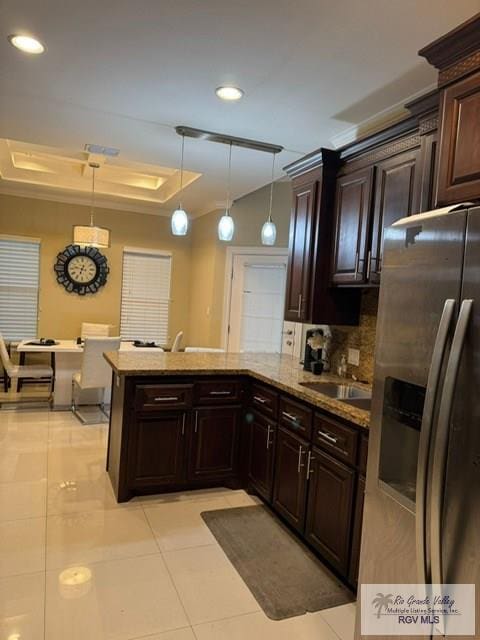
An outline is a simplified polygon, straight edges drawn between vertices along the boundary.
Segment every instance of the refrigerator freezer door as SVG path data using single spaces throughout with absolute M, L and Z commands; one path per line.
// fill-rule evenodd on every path
M 359 583 L 401 584 L 418 582 L 415 510 L 417 466 L 425 394 L 434 345 L 446 300 L 454 300 L 459 305 L 467 214 L 461 211 L 438 215 L 421 215 L 402 220 L 386 231 L 376 339 L 375 373 L 369 445 L 369 453 Z M 357 614 L 356 639 L 360 639 L 360 616 Z
M 449 445 L 446 467 L 445 488 L 442 513 L 441 539 L 443 582 L 476 584 L 476 638 L 480 637 L 480 402 L 479 398 L 480 388 L 480 208 L 470 210 L 467 221 L 467 232 L 462 299 L 473 299 L 473 305 L 457 381 L 453 414 L 450 422 Z M 447 637 L 452 640 L 458 637 L 449 634 L 446 628 Z

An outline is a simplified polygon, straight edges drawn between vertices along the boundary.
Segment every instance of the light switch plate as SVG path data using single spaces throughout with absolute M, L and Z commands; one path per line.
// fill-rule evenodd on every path
M 360 351 L 359 349 L 349 348 L 348 351 L 348 363 L 355 366 L 359 366 L 360 360 Z

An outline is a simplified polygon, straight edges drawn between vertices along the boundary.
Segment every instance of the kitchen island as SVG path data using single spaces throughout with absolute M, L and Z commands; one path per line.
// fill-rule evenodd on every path
M 370 412 L 302 385 L 313 382 L 346 383 L 345 379 L 325 374 L 317 376 L 302 370 L 297 360 L 289 356 L 266 354 L 200 353 L 135 353 L 113 352 L 104 354 L 113 371 L 112 401 L 109 434 L 107 468 L 117 500 L 122 503 L 136 495 L 216 487 L 243 488 L 257 494 L 346 580 L 354 586 L 357 576 Z

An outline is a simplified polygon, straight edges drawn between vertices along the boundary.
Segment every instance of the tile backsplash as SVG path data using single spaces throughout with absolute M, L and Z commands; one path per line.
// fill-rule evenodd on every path
M 360 365 L 356 366 L 348 364 L 348 377 L 355 376 L 360 380 L 371 383 L 373 382 L 375 337 L 378 305 L 378 289 L 369 289 L 362 293 L 360 320 L 359 325 L 354 327 L 330 325 L 332 336 L 331 369 L 332 373 L 336 373 L 342 355 L 348 356 L 348 348 L 360 349 Z

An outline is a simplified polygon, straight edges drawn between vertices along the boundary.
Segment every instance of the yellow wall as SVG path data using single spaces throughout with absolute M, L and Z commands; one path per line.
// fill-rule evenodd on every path
M 198 346 L 220 347 L 223 311 L 226 251 L 227 246 L 261 246 L 260 236 L 261 228 L 268 214 L 270 187 L 266 186 L 236 201 L 231 212 L 235 222 L 235 233 L 232 242 L 227 243 L 219 241 L 217 235 L 217 224 L 224 211 L 214 211 L 194 220 L 192 226 L 192 250 L 189 336 L 191 344 Z M 291 206 L 291 182 L 280 182 L 275 184 L 273 206 L 273 218 L 277 227 L 276 247 L 287 247 Z
M 67 293 L 63 286 L 57 283 L 53 267 L 57 256 L 72 240 L 72 225 L 89 223 L 89 208 L 85 206 L 12 196 L 0 195 L 0 233 L 35 237 L 41 239 L 41 251 L 39 335 L 65 339 L 78 337 L 82 321 L 114 324 L 116 333 L 119 329 L 122 268 L 122 256 L 124 245 L 172 251 L 172 298 L 169 333 L 172 338 L 178 330 L 188 328 L 190 260 L 190 237 L 176 238 L 171 235 L 169 218 L 121 211 L 97 209 L 95 222 L 111 229 L 111 247 L 103 251 L 109 261 L 110 273 L 106 285 L 93 295 L 80 296 L 74 293 Z
M 192 221 L 192 231 L 187 237 L 175 238 L 170 234 L 170 218 L 166 217 L 97 208 L 95 222 L 111 229 L 111 247 L 104 251 L 109 263 L 110 271 L 107 284 L 97 294 L 82 296 L 67 293 L 56 281 L 54 267 L 56 256 L 72 240 L 72 225 L 89 223 L 89 210 L 87 206 L 14 196 L 0 195 L 0 234 L 36 237 L 41 240 L 41 255 L 39 336 L 61 338 L 74 338 L 79 335 L 81 321 L 107 323 L 115 326 L 115 333 L 119 330 L 122 267 L 122 253 L 125 246 L 143 247 L 172 252 L 172 278 L 170 322 L 169 333 L 172 340 L 178 330 L 185 332 L 185 344 L 204 346 L 220 346 L 221 326 L 223 307 L 226 246 L 260 246 L 260 229 L 267 215 L 269 188 L 265 187 L 235 202 L 232 212 L 237 227 L 232 243 L 221 243 L 217 238 L 217 223 L 222 212 L 213 212 Z M 291 198 L 290 182 L 275 184 L 274 217 L 278 232 L 277 246 L 287 246 Z

